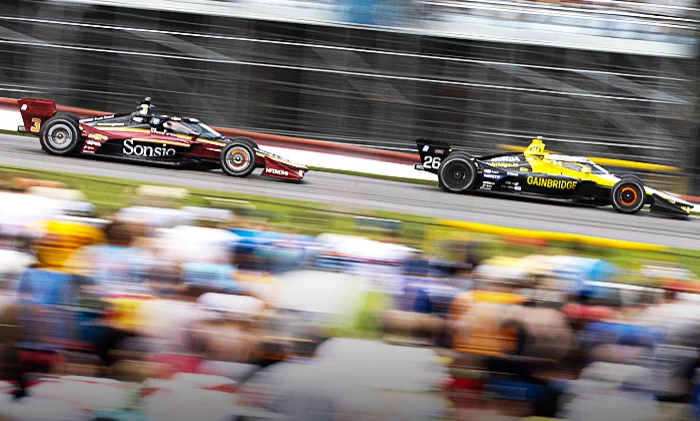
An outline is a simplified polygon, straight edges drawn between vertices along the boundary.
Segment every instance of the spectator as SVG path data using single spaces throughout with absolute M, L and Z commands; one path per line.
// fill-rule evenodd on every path
M 651 372 L 641 367 L 626 365 L 602 363 L 593 363 L 583 370 L 579 380 L 569 383 L 569 397 L 556 417 L 572 421 L 634 420 L 645 421 L 655 421 L 660 420 L 661 412 L 658 404 L 648 391 L 653 379 Z
M 53 342 L 58 338 L 52 336 L 50 341 L 47 335 L 65 334 L 64 339 L 68 338 L 71 328 L 67 320 L 51 313 L 51 309 L 57 306 L 78 305 L 81 294 L 81 285 L 78 278 L 69 270 L 68 259 L 82 246 L 93 244 L 101 240 L 102 236 L 101 231 L 79 223 L 52 221 L 47 224 L 44 233 L 35 244 L 37 264 L 24 272 L 19 281 L 17 293 L 21 310 L 24 336 L 25 340 L 35 341 L 42 340 Z
M 679 301 L 676 291 L 667 291 L 663 301 L 660 305 L 647 311 L 645 321 L 655 327 L 661 328 L 665 334 L 665 341 L 656 346 L 649 362 L 655 378 L 653 389 L 654 394 L 659 401 L 671 403 L 689 403 L 693 390 L 693 381 L 695 370 L 698 366 L 698 351 L 700 344 L 700 320 L 694 317 L 691 309 L 684 311 L 688 306 Z
M 144 235 L 142 227 L 134 224 L 119 222 L 114 222 L 105 229 L 107 245 L 92 245 L 84 248 L 74 255 L 69 264 L 71 270 L 87 278 L 95 285 L 97 294 L 103 296 L 128 293 L 147 294 L 149 290 L 144 282 L 148 276 L 150 268 L 153 264 L 153 256 L 142 247 L 135 246 L 136 241 Z
M 156 241 L 159 257 L 167 261 L 180 263 L 185 262 L 218 265 L 230 265 L 233 261 L 233 251 L 238 239 L 237 235 L 224 229 L 200 226 L 182 225 L 169 229 L 161 230 L 157 235 Z

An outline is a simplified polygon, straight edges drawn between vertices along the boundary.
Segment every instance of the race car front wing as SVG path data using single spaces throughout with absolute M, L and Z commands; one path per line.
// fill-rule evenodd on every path
M 659 195 L 654 194 L 652 198 L 650 209 L 651 212 L 682 216 L 688 216 L 690 213 L 693 206 L 679 203 L 671 201 Z

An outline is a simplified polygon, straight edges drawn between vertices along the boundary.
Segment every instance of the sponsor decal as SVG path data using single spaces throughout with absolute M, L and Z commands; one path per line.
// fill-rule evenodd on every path
M 157 130 L 156 128 L 152 127 L 151 126 L 150 133 L 152 134 L 165 136 L 172 137 L 178 137 L 179 139 L 179 134 L 175 133 L 167 132 L 163 130 Z M 181 135 L 184 136 L 186 135 Z
M 135 122 L 142 122 L 145 120 L 141 117 L 136 116 L 135 118 L 134 116 L 132 120 Z
M 520 166 L 519 171 L 524 172 L 529 172 L 529 168 L 525 167 L 521 167 Z
M 123 154 L 128 155 L 146 157 L 171 157 L 176 155 L 176 151 L 174 148 L 170 148 L 165 144 L 158 146 L 135 144 L 133 139 L 128 139 L 124 141 L 123 150 Z
M 519 173 L 515 172 L 508 171 L 507 174 L 508 176 L 515 177 L 519 175 L 517 174 Z
M 551 189 L 572 190 L 576 188 L 578 183 L 577 181 L 563 180 L 551 179 L 542 177 L 528 176 L 527 179 L 527 184 L 546 188 Z
M 288 171 L 274 168 L 266 168 L 265 171 L 266 173 L 271 174 L 283 176 L 287 176 L 289 175 Z
M 85 145 L 92 146 L 101 146 L 101 143 L 96 141 L 91 140 L 87 140 L 85 143 Z
M 109 138 L 106 136 L 101 134 L 95 133 L 93 133 L 88 135 L 88 139 L 97 140 L 106 140 Z M 94 142 L 92 143 L 96 143 L 98 144 L 100 143 Z M 88 143 L 90 142 L 89 140 Z
M 289 175 L 288 171 L 274 168 L 266 168 L 265 171 L 265 173 L 283 176 L 287 176 Z
M 424 147 L 422 149 L 423 152 L 427 152 L 429 150 L 429 146 L 428 145 L 424 145 Z
M 504 177 L 502 175 L 492 174 L 484 174 L 484 178 L 500 180 L 500 179 Z
M 518 167 L 520 163 L 516 162 L 488 162 L 488 165 L 495 167 L 504 168 L 511 168 Z
M 91 119 L 87 120 L 88 121 L 98 121 L 113 118 L 114 116 L 114 114 L 110 114 L 112 115 L 101 116 L 99 117 L 95 117 Z
M 489 162 L 520 162 L 520 158 L 517 156 L 502 156 L 500 157 L 496 157 L 489 160 Z
M 21 111 L 26 111 L 27 109 L 27 104 L 23 104 L 21 108 Z
M 435 152 L 437 154 L 442 154 L 444 153 L 444 149 L 436 149 Z

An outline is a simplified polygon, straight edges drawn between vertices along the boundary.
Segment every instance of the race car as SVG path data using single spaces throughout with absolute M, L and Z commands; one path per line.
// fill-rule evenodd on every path
M 437 174 L 440 188 L 450 192 L 457 193 L 472 191 L 487 191 L 529 195 L 599 206 L 611 206 L 617 211 L 628 214 L 638 213 L 645 205 L 649 205 L 651 211 L 675 216 L 688 217 L 694 204 L 668 193 L 646 186 L 640 177 L 632 174 L 616 175 L 595 163 L 590 158 L 555 154 L 546 151 L 542 136 L 532 140 L 523 153 L 505 153 L 476 157 L 462 151 L 453 151 L 449 143 L 425 139 L 416 139 L 421 163 L 414 165 L 416 169 Z
M 262 175 L 274 178 L 295 181 L 301 181 L 308 170 L 306 166 L 292 162 L 262 149 L 251 139 L 245 137 L 227 138 L 197 119 L 154 114 L 150 98 L 141 101 L 131 113 L 115 114 L 83 119 L 73 114 L 58 113 L 55 101 L 31 98 L 22 98 L 17 101 L 24 123 L 18 130 L 38 136 L 43 150 L 49 154 L 61 156 L 95 155 L 116 158 L 121 160 L 144 162 L 186 168 L 208 170 L 219 168 L 227 175 L 235 177 L 247 177 L 257 168 L 263 168 Z

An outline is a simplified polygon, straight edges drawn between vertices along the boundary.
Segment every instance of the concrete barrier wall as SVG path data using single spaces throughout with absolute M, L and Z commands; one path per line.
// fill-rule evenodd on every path
M 251 18 L 120 8 L 61 2 L 7 0 L 9 13 L 0 20 L 0 97 L 40 96 L 54 99 L 61 104 L 99 110 L 128 110 L 142 97 L 153 96 L 158 112 L 197 116 L 214 126 L 236 128 L 240 134 L 256 133 L 270 143 L 284 138 L 305 139 L 307 147 L 316 147 L 319 140 L 414 155 L 414 138 L 431 137 L 445 140 L 476 155 L 496 151 L 499 145 L 524 146 L 537 134 L 546 137 L 549 147 L 564 153 L 642 162 L 677 167 L 687 174 L 697 173 L 698 152 L 696 107 L 697 61 L 693 59 L 607 52 L 456 38 L 453 34 L 432 35 L 372 28 L 271 21 Z M 336 147 L 350 153 L 351 146 Z

